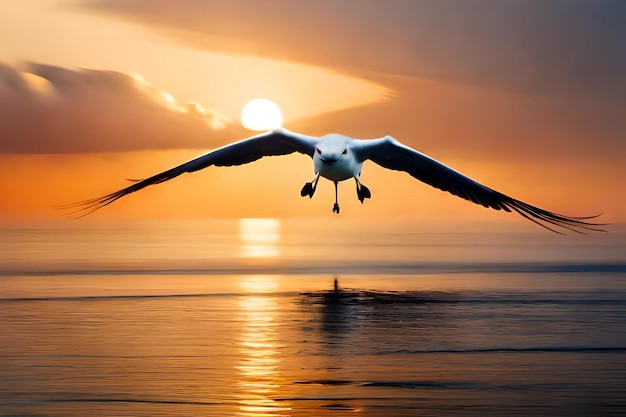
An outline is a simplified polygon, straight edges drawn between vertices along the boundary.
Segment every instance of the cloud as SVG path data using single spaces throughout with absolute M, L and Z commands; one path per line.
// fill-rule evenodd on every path
M 620 101 L 626 100 L 626 21 L 626 2 L 619 0 L 410 0 L 341 2 L 333 0 L 305 1 L 277 0 L 260 2 L 255 0 L 188 0 L 183 5 L 167 0 L 84 0 L 83 7 L 150 24 L 183 42 L 215 50 L 259 55 L 326 66 L 378 81 L 380 76 L 390 74 L 488 87 L 524 94 L 575 97 Z
M 623 134 L 626 130 L 626 108 L 611 103 L 516 95 L 489 89 L 483 89 L 424 80 L 405 79 L 393 80 L 404 94 L 390 101 L 297 121 L 289 125 L 291 129 L 317 135 L 328 133 L 328 128 L 355 137 L 380 137 L 388 134 L 417 149 L 443 161 L 481 160 L 486 161 L 525 161 L 529 167 L 549 167 L 558 161 L 576 162 L 581 171 L 594 169 L 607 170 L 610 165 L 621 168 L 626 145 Z
M 254 0 L 187 0 L 183 6 L 167 0 L 85 0 L 82 5 L 93 12 L 109 14 L 150 25 L 163 34 L 184 43 L 212 50 L 269 57 L 322 66 L 372 80 L 395 91 L 393 100 L 291 123 L 290 127 L 315 134 L 337 131 L 357 137 L 370 137 L 391 134 L 421 150 L 443 155 L 456 154 L 481 158 L 496 157 L 551 161 L 575 158 L 586 163 L 591 159 L 616 161 L 624 150 L 623 132 L 626 127 L 626 52 L 626 2 L 619 0 L 432 0 L 361 0 L 357 2 L 270 0 L 261 2 Z
M 168 93 L 145 81 L 141 76 L 124 74 L 119 72 L 87 69 L 71 69 L 35 63 L 29 63 L 24 69 L 0 64 L 0 153 L 69 153 L 123 151 L 150 149 L 194 148 L 210 148 L 243 134 L 242 129 L 215 111 L 196 103 L 181 105 Z

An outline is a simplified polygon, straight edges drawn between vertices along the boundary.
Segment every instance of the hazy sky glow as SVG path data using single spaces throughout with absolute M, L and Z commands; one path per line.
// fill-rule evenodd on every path
M 0 43 L 0 185 L 4 194 L 0 204 L 0 220 L 59 216 L 50 206 L 104 194 L 125 185 L 124 178 L 142 178 L 225 143 L 252 135 L 237 122 L 243 105 L 252 98 L 265 97 L 278 103 L 285 115 L 285 127 L 315 136 L 334 131 L 358 137 L 374 137 L 390 134 L 498 190 L 545 208 L 573 215 L 606 212 L 607 221 L 626 221 L 626 199 L 621 191 L 626 172 L 626 24 L 626 3 L 620 0 L 539 0 L 401 1 L 319 2 L 234 0 L 230 1 L 112 0 L 37 0 L 0 3 L 0 38 L 10 41 Z M 108 208 L 102 218 L 136 216 L 149 204 L 151 217 L 330 216 L 331 185 L 311 201 L 300 199 L 299 189 L 313 174 L 308 159 L 292 156 L 237 168 L 216 168 L 161 186 Z M 492 218 L 492 214 L 394 173 L 367 164 L 362 177 L 375 196 L 361 208 L 350 186 L 342 190 L 342 215 L 375 216 Z

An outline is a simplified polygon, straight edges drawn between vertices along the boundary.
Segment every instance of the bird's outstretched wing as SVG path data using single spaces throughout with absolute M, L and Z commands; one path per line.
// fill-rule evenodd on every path
M 549 224 L 580 233 L 585 230 L 605 231 L 597 228 L 600 224 L 587 221 L 599 216 L 571 217 L 555 213 L 533 206 L 489 188 L 479 183 L 451 168 L 403 144 L 388 135 L 384 138 L 360 141 L 353 151 L 361 162 L 368 159 L 386 168 L 406 172 L 415 178 L 439 189 L 486 207 L 509 212 L 513 211 L 545 228 L 554 232 L 561 233 L 546 225 Z
M 187 162 L 142 180 L 137 181 L 132 185 L 115 192 L 99 197 L 60 207 L 66 209 L 75 209 L 70 214 L 76 217 L 83 217 L 127 195 L 140 190 L 148 186 L 161 183 L 174 178 L 184 173 L 197 171 L 212 165 L 219 166 L 227 166 L 240 165 L 255 161 L 265 156 L 283 155 L 298 152 L 312 157 L 318 138 L 298 134 L 282 129 L 277 129 L 236 142 L 219 148 Z

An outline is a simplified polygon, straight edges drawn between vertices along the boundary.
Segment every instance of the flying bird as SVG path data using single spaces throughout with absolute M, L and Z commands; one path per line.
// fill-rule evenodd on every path
M 368 187 L 361 183 L 360 178 L 364 161 L 369 160 L 385 168 L 404 172 L 429 185 L 485 207 L 508 212 L 516 212 L 525 218 L 555 233 L 562 233 L 549 225 L 581 233 L 585 231 L 605 231 L 597 227 L 603 225 L 587 221 L 599 216 L 574 217 L 562 215 L 542 209 L 513 198 L 487 187 L 434 159 L 407 146 L 390 136 L 374 139 L 355 139 L 339 134 L 329 134 L 318 138 L 292 132 L 285 129 L 277 129 L 223 146 L 182 164 L 142 180 L 133 180 L 134 184 L 115 192 L 96 198 L 65 206 L 76 210 L 71 213 L 77 217 L 83 217 L 110 204 L 123 197 L 149 186 L 170 180 L 184 173 L 193 172 L 212 166 L 230 166 L 246 164 L 267 156 L 285 155 L 296 152 L 312 157 L 315 177 L 303 186 L 300 196 L 313 198 L 319 180 L 322 176 L 335 184 L 335 202 L 332 211 L 338 214 L 340 210 L 338 199 L 338 183 L 350 179 L 355 181 L 357 198 L 362 203 L 372 195 Z

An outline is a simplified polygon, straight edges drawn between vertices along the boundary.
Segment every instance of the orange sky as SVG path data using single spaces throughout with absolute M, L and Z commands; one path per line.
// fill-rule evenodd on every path
M 573 5 L 570 19 L 535 21 L 538 9 L 548 17 L 559 12 L 553 5 L 542 10 L 541 2 L 483 1 L 493 12 L 483 15 L 465 5 L 449 9 L 436 2 L 410 3 L 393 2 L 380 11 L 380 1 L 364 1 L 359 14 L 340 3 L 279 2 L 281 9 L 259 9 L 253 1 L 215 2 L 122 2 L 42 0 L 0 3 L 0 38 L 12 41 L 0 43 L 0 222 L 59 217 L 53 206 L 94 197 L 128 185 L 124 178 L 143 178 L 226 143 L 254 134 L 240 127 L 237 118 L 245 102 L 260 95 L 276 101 L 284 112 L 287 128 L 314 136 L 335 132 L 363 138 L 390 135 L 497 190 L 541 207 L 571 215 L 604 213 L 606 222 L 626 222 L 626 199 L 623 194 L 626 118 L 626 59 L 623 49 L 613 49 L 626 35 L 614 12 Z M 93 215 L 100 219 L 121 218 L 250 217 L 330 217 L 333 198 L 332 183 L 321 184 L 313 200 L 300 198 L 299 189 L 312 178 L 312 163 L 306 156 L 292 155 L 232 168 L 210 168 L 134 194 Z M 419 183 L 402 173 L 390 172 L 366 162 L 362 178 L 374 196 L 361 207 L 351 183 L 340 187 L 341 216 L 365 218 L 383 217 L 492 219 L 502 216 Z M 563 36 L 580 41 L 576 47 L 558 43 Z

